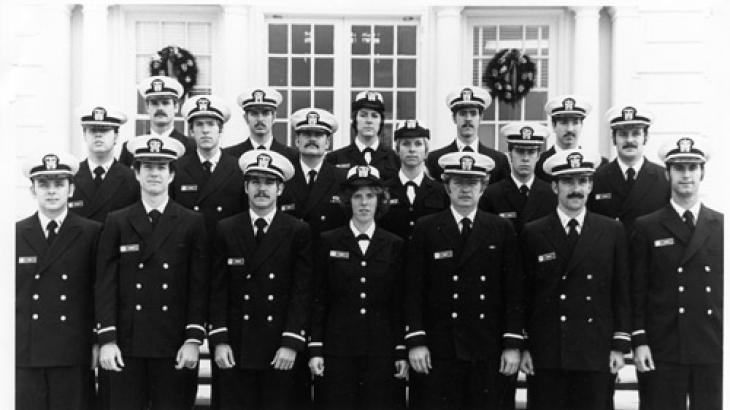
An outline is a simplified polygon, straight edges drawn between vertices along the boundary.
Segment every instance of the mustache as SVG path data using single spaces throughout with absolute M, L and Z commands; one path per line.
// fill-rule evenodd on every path
M 155 110 L 154 116 L 167 116 L 167 113 L 165 111 L 161 110 L 157 110 L 156 112 Z
M 638 144 L 634 143 L 627 143 L 623 145 L 622 148 L 638 148 Z
M 253 197 L 257 198 L 259 197 L 266 198 L 270 198 L 268 194 L 265 192 L 259 192 Z
M 574 132 L 569 132 L 571 131 L 564 133 L 564 137 L 568 137 L 569 136 L 574 137 L 576 136 Z
M 575 198 L 577 199 L 581 199 L 585 198 L 585 195 L 581 193 L 577 192 L 574 192 L 567 195 L 567 198 L 571 199 Z

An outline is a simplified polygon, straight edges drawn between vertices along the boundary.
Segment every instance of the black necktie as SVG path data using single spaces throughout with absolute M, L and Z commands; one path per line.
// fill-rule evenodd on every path
M 577 229 L 578 221 L 572 218 L 568 223 L 569 230 L 568 234 L 569 254 L 572 255 L 572 253 L 578 240 L 579 236 Z
M 368 242 L 370 239 L 367 234 L 360 234 L 356 237 L 356 241 L 357 241 L 360 248 L 363 253 L 364 254 L 367 249 Z M 364 246 L 360 244 L 361 240 L 366 242 Z
M 626 181 L 629 188 L 629 190 L 633 187 L 635 180 L 635 175 L 636 173 L 634 169 L 630 167 L 626 172 L 626 177 L 627 177 Z
M 49 246 L 52 245 L 52 244 L 56 237 L 56 231 L 55 231 L 58 226 L 57 222 L 55 220 L 51 220 L 47 225 L 46 229 L 48 233 L 47 238 L 47 242 Z
M 259 150 L 264 150 L 267 148 L 263 145 L 260 145 L 256 148 Z
M 414 181 L 410 180 L 405 183 L 406 192 L 406 196 L 408 197 L 410 203 L 413 204 L 415 199 L 417 185 Z
M 317 171 L 313 169 L 312 169 L 308 171 L 308 180 L 307 182 L 308 188 L 311 192 L 311 190 L 315 181 L 316 175 L 317 175 Z
M 462 227 L 461 234 L 462 243 L 464 243 L 467 239 L 471 232 L 471 221 L 469 218 L 465 217 L 461 220 Z
M 372 155 L 374 154 L 374 150 L 372 148 L 368 147 L 363 150 L 363 156 L 367 164 L 371 164 L 370 163 L 372 160 Z
M 529 195 L 529 192 L 530 190 L 528 186 L 523 184 L 523 185 L 520 186 L 519 191 L 522 196 L 526 199 Z
M 254 223 L 256 227 L 256 230 L 255 237 L 257 245 L 260 245 L 263 239 L 265 233 L 263 229 L 267 226 L 267 222 L 262 218 L 258 218 Z
M 212 173 L 212 163 L 209 161 L 207 160 L 202 163 L 202 165 L 204 170 L 207 176 L 210 176 Z
M 161 216 L 161 214 L 158 210 L 154 209 L 148 213 L 148 217 L 153 227 L 154 228 L 157 224 Z
M 465 146 L 462 150 L 462 152 L 474 152 L 473 148 L 470 146 Z
M 694 216 L 691 211 L 687 210 L 683 213 L 683 218 L 686 225 L 689 227 L 690 231 L 694 231 L 695 225 Z
M 103 167 L 99 166 L 98 166 L 93 170 L 94 176 L 95 174 L 93 181 L 96 187 L 98 188 L 101 184 L 103 180 L 102 177 L 104 175 L 105 171 Z

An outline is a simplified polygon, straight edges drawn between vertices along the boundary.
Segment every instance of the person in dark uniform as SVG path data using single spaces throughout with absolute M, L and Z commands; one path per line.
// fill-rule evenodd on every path
M 141 200 L 125 208 L 109 213 L 99 243 L 95 298 L 98 341 L 101 346 L 100 363 L 109 381 L 109 400 L 111 409 L 192 409 L 196 397 L 199 348 L 204 339 L 209 266 L 206 236 L 203 216 L 180 205 L 169 198 L 168 189 L 174 175 L 174 161 L 184 153 L 184 146 L 176 140 L 168 137 L 145 136 L 130 141 L 129 148 L 135 157 L 133 166 L 141 188 Z
M 617 158 L 597 170 L 594 176 L 593 190 L 588 201 L 588 210 L 610 217 L 619 219 L 625 225 L 627 236 L 632 230 L 633 221 L 638 217 L 660 209 L 668 202 L 670 194 L 669 184 L 663 167 L 648 160 L 643 154 L 648 138 L 648 132 L 654 115 L 643 106 L 632 104 L 616 105 L 608 110 L 606 116 L 612 131 L 612 140 L 617 152 Z
M 555 210 L 557 203 L 556 197 L 549 184 L 535 177 L 535 167 L 539 154 L 539 149 L 543 144 L 549 132 L 547 128 L 537 123 L 515 122 L 503 126 L 500 131 L 507 144 L 511 168 L 511 172 L 509 177 L 488 186 L 480 201 L 479 207 L 483 210 L 497 215 L 511 221 L 518 234 L 521 230 L 525 223 L 547 215 Z
M 581 136 L 584 118 L 590 114 L 592 110 L 592 104 L 582 97 L 578 95 L 569 94 L 557 96 L 549 100 L 545 106 L 545 115 L 551 118 L 552 124 L 556 139 L 554 145 L 549 149 L 541 153 L 535 168 L 535 173 L 537 177 L 549 183 L 551 182 L 551 177 L 544 171 L 544 164 L 546 160 L 557 152 L 569 149 L 579 149 L 580 145 L 579 140 Z M 601 166 L 608 162 L 606 158 L 601 157 Z
M 468 152 L 456 152 L 443 155 L 439 160 L 446 190 L 452 203 L 449 209 L 420 218 L 416 224 L 405 258 L 405 329 L 410 363 L 414 371 L 411 381 L 417 394 L 411 404 L 414 409 L 457 409 L 496 408 L 498 399 L 497 374 L 511 375 L 517 373 L 523 339 L 523 280 L 521 263 L 518 257 L 517 238 L 511 223 L 500 217 L 478 210 L 478 200 L 487 185 L 488 172 L 494 168 L 494 162 L 486 155 Z
M 74 177 L 74 192 L 68 204 L 70 210 L 78 215 L 104 223 L 108 212 L 128 206 L 139 199 L 139 186 L 134 176 L 134 172 L 127 166 L 117 161 L 114 156 L 114 148 L 118 139 L 119 129 L 127 120 L 126 116 L 121 112 L 104 104 L 85 107 L 80 110 L 80 118 L 87 150 L 88 158 L 79 164 L 79 171 Z
M 395 177 L 399 168 L 398 157 L 392 149 L 384 145 L 382 139 L 385 122 L 385 106 L 383 96 L 377 91 L 363 91 L 357 94 L 351 105 L 351 134 L 356 135 L 349 145 L 327 154 L 326 161 L 344 172 L 357 165 L 371 165 L 377 168 L 381 176 L 385 180 Z
M 276 111 L 283 99 L 282 95 L 275 89 L 267 87 L 257 87 L 245 91 L 237 97 L 237 102 L 244 112 L 243 116 L 250 132 L 249 138 L 242 142 L 225 148 L 222 150 L 237 159 L 245 152 L 255 149 L 261 149 L 272 150 L 285 156 L 290 162 L 294 163 L 298 157 L 298 153 L 296 149 L 286 146 L 273 137 L 273 127 L 276 117 Z
M 397 124 L 394 139 L 401 166 L 396 178 L 385 181 L 385 186 L 390 196 L 388 211 L 379 221 L 379 226 L 399 236 L 406 241 L 410 240 L 416 221 L 422 216 L 441 211 L 447 208 L 449 203 L 449 198 L 441 183 L 430 178 L 426 173 L 424 161 L 428 152 L 428 144 L 431 132 L 416 120 L 407 120 Z
M 68 212 L 67 201 L 74 191 L 73 176 L 78 170 L 78 161 L 72 155 L 54 151 L 46 151 L 29 156 L 22 173 L 31 181 L 30 191 L 38 205 L 38 212 L 16 223 L 15 249 L 16 253 L 15 372 L 15 408 L 19 410 L 48 410 L 55 409 L 82 410 L 91 409 L 94 387 L 93 370 L 96 366 L 99 349 L 94 346 L 93 293 L 97 245 L 102 224 Z
M 310 248 L 311 236 L 307 224 L 277 209 L 277 198 L 282 194 L 284 183 L 292 177 L 294 170 L 288 159 L 279 153 L 268 150 L 251 150 L 243 154 L 239 160 L 239 165 L 244 174 L 246 192 L 249 203 L 248 210 L 220 221 L 217 225 L 210 309 L 211 327 L 209 339 L 214 352 L 215 363 L 221 370 L 217 377 L 220 409 L 292 409 L 299 397 L 296 374 L 293 370 L 298 354 L 305 348 L 311 296 L 312 257 Z
M 665 163 L 671 188 L 671 199 L 662 209 L 636 219 L 631 242 L 633 324 L 632 341 L 636 366 L 644 381 L 640 388 L 644 390 L 640 396 L 642 410 L 690 409 L 717 410 L 722 408 L 723 311 L 724 253 L 724 215 L 700 203 L 699 190 L 710 151 L 705 137 L 681 137 L 668 140 L 660 149 L 659 158 Z
M 527 349 L 523 351 L 521 370 L 528 375 L 528 405 L 530 410 L 575 409 L 602 410 L 609 400 L 609 383 L 624 364 L 624 354 L 630 350 L 629 270 L 625 232 L 621 222 L 587 211 L 585 205 L 591 190 L 591 177 L 601 157 L 575 148 L 557 152 L 544 163 L 544 171 L 553 178 L 552 187 L 558 198 L 558 206 L 552 214 L 525 224 L 520 239 L 526 276 L 526 319 Z
M 315 108 L 303 108 L 293 113 L 289 119 L 295 133 L 295 142 L 299 152 L 299 159 L 294 164 L 295 172 L 293 178 L 286 182 L 284 191 L 278 202 L 281 210 L 308 223 L 312 234 L 312 246 L 314 251 L 321 232 L 327 231 L 346 224 L 347 219 L 341 203 L 340 191 L 341 185 L 345 180 L 345 174 L 324 160 L 332 141 L 332 136 L 339 128 L 334 116 L 326 110 Z
M 401 265 L 403 239 L 376 226 L 376 217 L 387 210 L 387 195 L 376 167 L 361 164 L 348 170 L 346 185 L 343 190 L 343 199 L 350 221 L 348 225 L 323 233 L 315 260 L 315 295 L 313 306 L 309 367 L 315 376 L 322 376 L 321 401 L 325 410 L 355 409 L 372 410 L 404 408 L 404 390 L 399 401 L 396 395 L 400 384 L 396 382 L 407 377 L 408 368 L 403 340 L 402 288 L 403 282 Z
M 481 144 L 478 134 L 481 117 L 485 109 L 491 104 L 492 100 L 487 90 L 480 87 L 466 86 L 447 94 L 446 103 L 452 113 L 452 118 L 456 127 L 456 138 L 451 144 L 431 152 L 427 157 L 426 166 L 430 176 L 440 182 L 442 171 L 438 164 L 439 158 L 446 153 L 463 151 L 480 153 L 488 156 L 495 164 L 494 168 L 490 174 L 488 183 L 495 183 L 507 177 L 510 173 L 509 163 L 505 154 Z
M 145 79 L 138 86 L 138 92 L 145 102 L 148 115 L 150 119 L 150 136 L 164 136 L 172 138 L 180 142 L 185 148 L 185 155 L 192 155 L 195 151 L 195 141 L 174 129 L 174 119 L 184 95 L 183 86 L 174 78 L 163 76 L 153 76 Z M 128 148 L 128 142 L 124 142 L 118 161 L 127 166 L 132 167 L 134 160 L 134 155 Z

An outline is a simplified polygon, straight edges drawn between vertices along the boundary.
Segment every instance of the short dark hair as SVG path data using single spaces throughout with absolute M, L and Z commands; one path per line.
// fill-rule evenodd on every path
M 352 135 L 357 135 L 357 125 L 356 121 L 357 113 L 364 108 L 357 109 L 359 110 L 352 111 L 351 116 L 351 127 Z M 377 110 L 372 110 L 379 113 L 381 117 L 380 125 L 378 131 L 378 137 L 382 137 L 383 132 L 385 123 L 385 112 Z
M 196 119 L 205 118 L 210 118 L 215 120 L 218 125 L 219 129 L 219 132 L 222 132 L 224 124 L 223 121 L 216 117 L 210 116 L 200 116 L 189 119 L 187 122 L 191 133 L 193 127 L 193 123 Z
M 563 116 L 553 116 L 552 115 L 551 120 L 553 127 L 555 126 L 557 121 L 560 120 L 565 120 L 574 118 L 580 120 L 581 124 L 582 122 L 583 124 L 584 118 L 583 116 L 575 115 L 565 115 Z
M 267 178 L 267 177 L 275 179 L 276 183 L 279 184 L 284 184 L 284 183 L 283 179 L 275 175 L 270 173 L 253 171 L 253 173 L 250 173 L 244 174 L 244 183 L 246 183 L 250 182 L 253 177 L 262 177 Z
M 541 145 L 529 145 L 512 143 L 508 143 L 507 146 L 507 152 L 511 151 L 515 148 L 532 149 L 536 149 L 539 154 L 540 151 Z
M 135 159 L 132 164 L 133 168 L 136 172 L 140 171 L 142 161 L 138 159 Z M 170 161 L 168 162 L 167 162 L 170 173 L 175 173 L 176 170 L 175 165 L 175 161 Z M 165 162 L 163 161 L 156 161 L 159 162 Z
M 641 128 L 644 134 L 645 139 L 645 143 L 648 137 L 648 133 L 649 125 L 642 125 Z M 618 127 L 616 128 L 612 128 L 611 131 L 612 139 L 615 145 L 615 143 L 616 131 L 622 127 Z
M 384 187 L 373 185 L 363 185 L 356 187 L 347 184 L 342 190 L 342 195 L 341 202 L 348 220 L 353 216 L 351 203 L 352 197 L 357 190 L 363 187 L 371 187 L 377 196 L 377 206 L 374 219 L 379 220 L 382 216 L 386 214 L 389 208 L 389 202 L 390 196 L 388 190 Z

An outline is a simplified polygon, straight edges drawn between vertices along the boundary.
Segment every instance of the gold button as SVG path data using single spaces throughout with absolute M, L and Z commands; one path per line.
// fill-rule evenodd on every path
M 61 276 L 62 280 L 66 281 L 68 279 L 68 275 L 66 274 L 62 274 Z
M 243 320 L 249 320 L 249 316 L 250 315 L 246 314 L 243 316 Z
M 591 280 L 593 276 L 591 275 L 593 274 L 587 274 L 586 276 L 587 280 Z
M 410 226 L 414 226 L 415 221 L 414 223 L 414 221 L 410 221 L 409 224 Z
M 326 220 L 326 216 L 325 215 L 321 215 L 320 219 L 322 220 L 320 221 L 324 221 Z
M 143 269 L 144 268 L 144 264 L 143 263 L 139 263 L 138 266 L 139 269 Z
M 35 294 L 32 296 L 33 300 L 37 300 L 39 299 L 39 295 L 37 294 Z
M 456 319 L 458 317 L 458 313 L 456 312 L 452 312 L 451 317 L 453 318 L 451 319 Z
M 458 275 L 453 275 L 452 279 L 453 279 L 454 282 L 458 281 L 459 278 Z
M 366 283 L 366 281 L 367 281 L 365 277 L 361 277 L 360 280 L 361 283 Z
M 268 299 L 269 301 L 273 301 L 274 300 L 274 296 L 272 295 L 268 295 Z
M 682 307 L 678 307 L 680 308 L 678 310 L 680 314 L 683 314 L 685 311 L 686 310 Z
M 141 283 L 137 283 L 136 286 L 137 289 L 141 289 L 142 288 L 142 284 Z
M 365 292 L 361 292 L 360 294 L 360 298 L 363 299 L 367 298 L 366 297 L 366 293 Z
M 709 286 L 706 287 L 706 292 L 709 293 L 711 292 L 711 287 Z
M 65 301 L 67 300 L 67 296 L 65 294 L 61 294 L 63 295 L 60 295 L 60 299 L 61 301 Z
M 480 276 L 480 280 L 483 282 L 487 281 L 486 280 L 486 276 L 485 275 L 481 275 L 483 276 Z
M 139 311 L 142 309 L 142 306 L 138 304 L 135 306 L 135 308 L 138 312 Z
M 594 322 L 593 321 L 593 318 L 588 318 L 587 322 L 590 323 Z
M 246 279 L 250 279 L 251 278 L 251 274 L 247 274 L 246 277 Z
M 38 318 L 38 314 L 36 313 L 35 313 L 32 315 L 32 319 L 35 320 L 39 319 Z
M 37 280 L 40 279 L 40 275 L 38 274 L 37 274 L 33 277 Z
M 219 206 L 215 209 L 219 212 L 222 212 L 223 209 L 222 206 Z
M 168 263 L 163 263 L 163 269 L 168 269 L 169 267 Z
M 565 294 L 561 294 L 560 297 L 561 300 L 565 300 L 566 299 L 566 295 Z
M 163 290 L 169 289 L 167 288 L 169 287 L 167 283 L 163 283 L 161 286 Z
M 681 286 L 681 284 L 678 288 L 678 291 L 681 292 L 679 293 L 684 292 L 684 286 Z
M 367 262 L 365 261 L 361 261 L 361 266 L 365 267 L 366 265 L 367 267 Z
M 273 280 L 275 277 L 274 273 L 270 273 L 269 275 L 269 279 Z
M 710 266 L 707 266 L 707 264 L 704 268 L 706 272 L 710 272 L 711 270 Z
M 67 316 L 63 315 L 61 317 L 60 315 L 60 320 L 62 321 L 66 321 L 66 317 Z
M 479 319 L 483 319 L 485 318 L 485 314 L 484 313 L 480 313 L 479 318 Z
M 360 310 L 360 314 L 363 315 L 364 315 L 368 312 L 367 311 L 365 308 L 361 308 Z
M 565 315 L 564 315 L 560 317 L 560 320 L 563 322 L 565 322 L 567 319 Z
M 682 273 L 683 272 L 683 268 L 682 267 L 678 267 L 677 270 L 678 273 Z
M 562 280 L 566 280 L 567 279 L 567 275 L 563 275 L 561 278 Z
M 454 293 L 453 295 L 453 299 L 455 300 L 459 298 L 459 294 L 458 293 Z
M 168 310 L 168 306 L 167 305 L 163 305 L 161 308 L 162 311 L 166 311 Z
M 480 294 L 480 300 L 485 300 L 485 296 L 484 294 Z
M 711 315 L 712 314 L 712 310 L 710 309 L 707 310 L 707 315 Z
M 273 322 L 273 316 L 269 315 L 268 317 L 267 315 L 267 321 L 271 322 L 272 320 Z
M 198 207 L 197 205 L 193 207 L 194 212 L 195 211 L 199 211 L 199 205 Z
M 592 300 L 591 296 L 586 296 L 586 301 L 591 301 Z
M 244 295 L 244 300 L 248 301 L 250 298 L 251 297 L 247 294 Z

